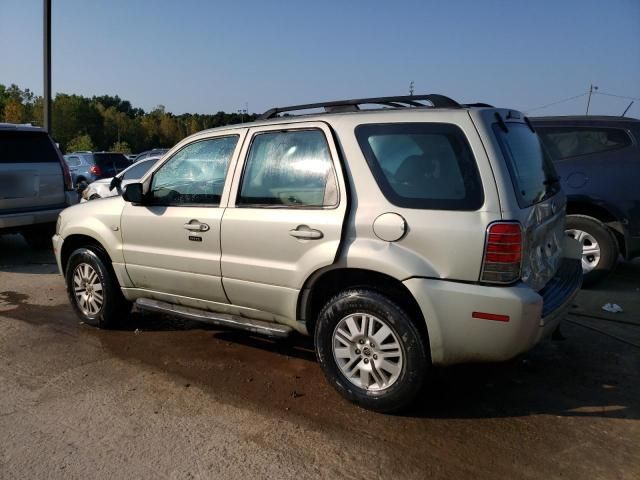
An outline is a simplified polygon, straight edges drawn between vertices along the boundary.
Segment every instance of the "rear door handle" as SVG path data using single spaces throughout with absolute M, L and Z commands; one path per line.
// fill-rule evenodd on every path
M 323 233 L 319 230 L 311 228 L 306 225 L 300 225 L 295 229 L 289 230 L 289 234 L 293 237 L 300 239 L 319 239 L 323 238 Z
M 184 228 L 187 230 L 192 231 L 205 232 L 209 230 L 210 228 L 208 224 L 204 223 L 200 223 L 200 222 L 196 220 L 192 220 L 189 222 L 184 224 Z

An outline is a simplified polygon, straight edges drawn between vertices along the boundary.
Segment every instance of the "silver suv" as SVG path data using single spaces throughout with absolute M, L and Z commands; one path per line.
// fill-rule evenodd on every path
M 0 123 L 0 234 L 9 233 L 21 233 L 32 247 L 39 248 L 45 246 L 50 247 L 50 238 L 53 233 L 55 223 L 60 211 L 70 205 L 78 202 L 78 194 L 72 190 L 70 173 L 59 151 L 47 133 L 43 129 L 29 125 L 21 125 Z
M 271 109 L 256 122 L 203 131 L 180 142 L 138 183 L 127 185 L 123 197 L 104 199 L 73 207 L 62 212 L 53 242 L 60 271 L 64 274 L 71 303 L 82 320 L 105 328 L 125 319 L 132 306 L 207 321 L 276 337 L 297 332 L 314 337 L 317 358 L 331 384 L 345 397 L 367 408 L 385 412 L 400 409 L 416 398 L 432 365 L 502 361 L 528 350 L 557 327 L 581 285 L 580 246 L 564 235 L 565 200 L 552 166 L 530 122 L 517 111 L 481 105 L 462 105 L 440 94 L 353 100 Z M 283 113 L 323 108 L 325 113 L 278 116 Z

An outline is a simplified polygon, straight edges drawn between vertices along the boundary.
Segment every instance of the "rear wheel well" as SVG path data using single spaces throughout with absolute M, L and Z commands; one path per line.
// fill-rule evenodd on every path
M 64 240 L 61 251 L 61 265 L 64 275 L 69 258 L 74 251 L 79 248 L 93 247 L 91 249 L 110 265 L 111 263 L 111 259 L 102 245 L 95 239 L 89 236 L 76 234 L 77 235 L 71 235 Z
M 298 308 L 298 318 L 305 321 L 308 331 L 312 336 L 319 313 L 326 303 L 335 295 L 341 291 L 355 287 L 371 289 L 387 297 L 399 305 L 409 316 L 420 332 L 425 342 L 425 348 L 429 349 L 428 333 L 425 321 L 420 308 L 414 297 L 402 282 L 388 275 L 374 271 L 362 269 L 345 269 L 329 270 L 306 284 L 301 293 Z
M 623 226 L 619 219 L 607 209 L 591 203 L 578 201 L 568 201 L 567 206 L 567 215 L 585 215 L 597 219 L 607 226 L 613 234 L 617 242 L 620 251 L 625 258 L 627 254 L 626 245 Z

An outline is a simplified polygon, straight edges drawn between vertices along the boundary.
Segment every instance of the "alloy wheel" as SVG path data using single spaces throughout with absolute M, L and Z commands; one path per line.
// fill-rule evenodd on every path
M 397 336 L 386 322 L 375 316 L 364 313 L 356 313 L 347 316 L 340 320 L 334 329 L 332 346 L 334 358 L 342 374 L 354 385 L 367 391 L 382 391 L 392 386 L 398 379 L 402 371 L 404 352 Z
M 103 286 L 99 276 L 94 267 L 87 263 L 79 263 L 76 267 L 73 274 L 73 289 L 77 304 L 84 315 L 91 316 L 95 316 L 101 309 L 104 303 L 103 290 Z

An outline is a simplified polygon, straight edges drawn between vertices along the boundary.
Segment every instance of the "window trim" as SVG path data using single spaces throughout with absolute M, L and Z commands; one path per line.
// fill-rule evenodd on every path
M 537 126 L 534 122 L 534 127 L 539 131 L 549 128 L 556 129 L 567 129 L 578 130 L 583 129 L 616 130 L 624 132 L 629 140 L 629 144 L 627 145 L 599 151 L 585 153 L 563 157 L 555 159 L 552 157 L 552 162 L 560 162 L 577 158 L 581 158 L 587 156 L 596 155 L 614 151 L 620 150 L 634 146 L 635 140 L 630 130 L 622 127 L 606 126 L 601 127 L 593 125 L 572 125 L 570 126 L 554 124 L 545 125 L 538 123 Z
M 182 146 L 160 164 L 153 167 L 142 177 L 139 179 L 140 183 L 148 182 L 148 191 L 145 195 L 145 206 L 202 208 L 209 207 L 221 208 L 222 202 L 224 195 L 224 187 L 229 180 L 229 173 L 237 150 L 240 143 L 241 137 L 241 133 L 230 133 L 232 134 L 199 138 Z M 153 202 L 152 188 L 155 175 L 180 152 L 194 144 L 206 141 L 218 140 L 232 137 L 236 137 L 236 143 L 229 159 L 225 172 L 223 187 L 220 197 L 220 201 L 216 203 L 157 203 Z
M 341 199 L 341 192 L 339 180 L 334 157 L 331 151 L 331 145 L 324 130 L 320 127 L 308 126 L 306 127 L 289 127 L 264 130 L 260 130 L 252 133 L 251 138 L 242 161 L 242 171 L 239 178 L 234 204 L 234 208 L 279 209 L 302 210 L 333 210 L 339 207 Z M 294 205 L 266 204 L 254 203 L 256 204 L 245 203 L 241 203 L 241 194 L 250 155 L 254 144 L 254 140 L 260 135 L 278 133 L 300 132 L 302 131 L 319 131 L 323 136 L 325 140 L 336 187 L 337 197 L 334 205 L 324 205 L 318 206 L 302 205 L 298 206 Z M 325 186 L 325 196 L 326 193 L 328 182 Z
M 442 122 L 417 122 L 396 122 L 368 123 L 358 124 L 354 130 L 354 135 L 371 173 L 375 180 L 378 187 L 388 202 L 397 207 L 418 210 L 475 212 L 482 209 L 486 201 L 485 190 L 477 159 L 474 153 L 468 138 L 462 129 L 454 123 Z M 369 127 L 421 126 L 429 126 L 445 127 L 454 129 L 468 150 L 474 167 L 479 195 L 478 199 L 473 203 L 471 208 L 463 208 L 456 206 L 457 199 L 427 199 L 402 197 L 392 188 L 368 141 L 367 136 L 359 132 Z M 448 202 L 451 207 L 443 208 L 442 203 Z

